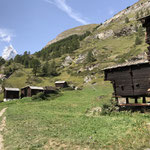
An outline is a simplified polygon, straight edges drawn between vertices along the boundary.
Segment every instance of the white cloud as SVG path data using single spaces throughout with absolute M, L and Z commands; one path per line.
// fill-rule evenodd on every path
M 85 25 L 86 24 L 90 24 L 83 18 L 82 18 L 80 14 L 76 12 L 68 5 L 67 6 L 66 0 L 44 0 L 47 2 L 51 4 L 53 4 L 57 6 L 57 7 L 63 11 L 69 16 L 78 22 Z
M 13 35 L 11 31 L 7 29 L 0 28 L 0 42 L 5 42 L 10 43 L 10 42 L 12 39 Z

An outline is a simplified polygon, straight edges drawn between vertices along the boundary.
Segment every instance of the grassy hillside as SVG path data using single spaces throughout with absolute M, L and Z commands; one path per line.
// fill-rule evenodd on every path
M 63 92 L 62 96 L 53 100 L 41 101 L 34 101 L 29 98 L 27 98 L 20 100 L 4 103 L 0 105 L 0 108 L 8 107 L 8 108 L 5 114 L 7 119 L 5 129 L 3 133 L 4 135 L 4 143 L 5 148 L 9 150 L 24 149 L 65 149 L 73 150 L 74 149 L 121 149 L 125 150 L 132 149 L 145 149 L 150 147 L 149 142 L 150 135 L 149 133 L 149 129 L 150 115 L 148 114 L 133 113 L 127 112 L 114 113 L 110 115 L 103 115 L 96 111 L 100 107 L 105 103 L 109 103 L 110 97 L 111 99 L 112 88 L 110 84 L 106 82 L 101 81 L 100 85 L 94 86 L 87 86 L 84 90 L 80 91 L 69 91 Z

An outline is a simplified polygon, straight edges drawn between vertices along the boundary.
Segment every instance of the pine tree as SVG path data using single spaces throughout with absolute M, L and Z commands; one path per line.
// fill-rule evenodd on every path
M 137 32 L 138 31 L 138 27 L 136 23 L 135 25 L 135 31 Z
M 137 11 L 136 15 L 136 19 L 139 19 L 139 13 Z
M 135 40 L 135 45 L 140 45 L 142 43 L 141 39 L 137 36 Z
M 49 65 L 47 61 L 43 66 L 42 69 L 42 75 L 44 76 L 48 76 L 48 73 Z
M 143 16 L 143 11 L 141 10 L 140 15 L 141 19 Z
M 129 18 L 127 16 L 125 19 L 125 23 L 129 23 Z
M 38 59 L 34 59 L 32 63 L 33 63 L 33 67 L 32 71 L 34 74 L 36 76 L 40 69 L 41 64 L 39 60 Z
M 56 68 L 56 64 L 54 60 L 49 66 L 49 75 L 52 76 L 57 76 L 58 74 Z
M 94 62 L 96 60 L 93 55 L 92 51 L 89 51 L 87 55 L 86 62 L 89 63 Z
M 0 65 L 1 67 L 4 63 L 5 65 L 5 60 L 1 57 L 0 58 Z
M 138 30 L 138 33 L 139 37 L 143 36 L 144 34 L 143 27 L 141 25 Z

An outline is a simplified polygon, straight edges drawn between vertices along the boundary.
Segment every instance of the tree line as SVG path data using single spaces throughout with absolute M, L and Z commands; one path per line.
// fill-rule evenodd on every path
M 84 34 L 80 35 L 72 35 L 55 43 L 52 44 L 44 48 L 40 51 L 36 53 L 36 55 L 38 58 L 42 58 L 43 61 L 47 61 L 47 60 L 55 58 L 60 57 L 64 54 L 69 53 L 71 53 L 76 50 L 80 47 L 80 41 L 84 40 L 85 38 L 91 34 L 91 32 L 90 31 L 86 31 Z

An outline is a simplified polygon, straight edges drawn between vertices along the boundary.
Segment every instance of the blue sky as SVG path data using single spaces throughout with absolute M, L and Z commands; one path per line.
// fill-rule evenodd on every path
M 11 44 L 12 44 L 19 54 L 23 54 L 24 51 L 29 51 L 33 53 L 42 49 L 49 41 L 53 39 L 59 34 L 65 30 L 78 26 L 86 24 L 91 24 L 96 23 L 98 24 L 103 22 L 107 19 L 111 18 L 113 15 L 138 1 L 139 0 L 0 0 L 0 55 L 2 55 L 3 49 Z

